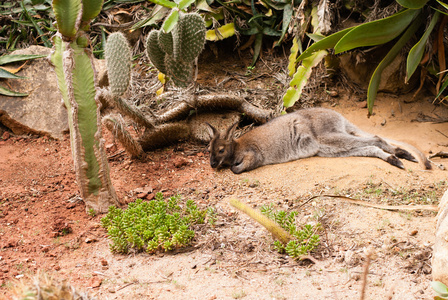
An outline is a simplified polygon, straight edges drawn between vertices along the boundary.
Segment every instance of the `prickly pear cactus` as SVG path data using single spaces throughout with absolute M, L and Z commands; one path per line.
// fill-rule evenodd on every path
M 173 55 L 175 60 L 181 60 L 187 62 L 193 62 L 203 49 L 204 48 L 206 31 L 205 23 L 200 15 L 196 13 L 192 13 L 186 14 L 180 13 L 178 22 L 173 31 Z
M 161 50 L 165 52 L 166 54 L 173 55 L 173 37 L 172 32 L 166 33 L 162 30 L 159 30 L 158 35 L 158 44 Z
M 148 57 L 156 68 L 163 74 L 167 74 L 167 72 L 165 64 L 165 57 L 166 53 L 160 48 L 159 44 L 158 35 L 159 31 L 158 30 L 155 30 L 151 31 L 147 38 L 146 43 L 146 49 Z
M 176 86 L 183 87 L 187 87 L 190 82 L 192 76 L 193 70 L 193 64 L 181 60 L 177 61 L 171 56 L 167 55 L 165 63 L 170 76 Z
M 206 31 L 205 23 L 200 15 L 196 13 L 187 13 L 189 14 L 180 13 L 178 21 L 172 31 L 168 33 L 163 32 L 163 30 L 155 30 L 151 31 L 147 39 L 146 48 L 148 57 L 156 68 L 161 72 L 172 78 L 175 86 L 186 87 L 191 82 L 193 71 L 193 62 L 204 48 Z
M 106 64 L 108 72 L 109 83 L 112 95 L 117 96 L 123 95 L 129 87 L 131 67 L 131 51 L 127 40 L 121 32 L 115 32 L 108 37 L 105 49 Z

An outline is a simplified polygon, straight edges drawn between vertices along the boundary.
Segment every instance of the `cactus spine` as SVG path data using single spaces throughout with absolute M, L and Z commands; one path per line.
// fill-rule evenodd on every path
M 188 86 L 192 79 L 193 63 L 203 49 L 205 42 L 206 29 L 205 24 L 201 16 L 196 13 L 189 13 L 187 14 L 180 12 L 178 21 L 171 32 L 166 33 L 162 30 L 154 30 L 148 35 L 146 46 L 147 55 L 155 67 L 161 72 L 171 77 L 175 85 L 182 87 Z

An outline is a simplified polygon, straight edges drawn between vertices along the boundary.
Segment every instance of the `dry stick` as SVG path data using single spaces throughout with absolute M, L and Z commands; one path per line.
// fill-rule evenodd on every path
M 362 278 L 362 286 L 361 291 L 360 300 L 364 300 L 365 298 L 365 294 L 367 283 L 367 279 L 368 271 L 371 260 L 371 258 L 373 254 L 373 249 L 368 249 L 366 255 L 366 261 L 364 265 L 364 268 Z
M 229 201 L 232 206 L 239 210 L 243 212 L 263 226 L 280 241 L 284 244 L 286 244 L 293 239 L 291 235 L 274 221 L 263 215 L 260 212 L 253 209 L 246 204 L 236 199 L 230 199 Z
M 369 203 L 364 201 L 351 198 L 346 196 L 332 195 L 322 194 L 324 195 L 317 195 L 312 197 L 308 199 L 304 203 L 299 206 L 299 208 L 316 198 L 321 197 L 339 198 L 340 199 L 353 204 L 381 209 L 393 211 L 398 210 L 425 210 L 437 212 L 438 211 L 438 207 L 434 205 L 415 205 L 411 206 L 403 205 L 399 205 L 395 206 L 391 205 L 385 205 L 375 204 Z

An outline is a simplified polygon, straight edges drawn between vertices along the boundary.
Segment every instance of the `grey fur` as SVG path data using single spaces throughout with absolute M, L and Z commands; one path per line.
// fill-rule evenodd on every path
M 413 155 L 406 150 L 392 145 L 381 137 L 364 132 L 350 122 L 340 114 L 332 110 L 323 108 L 304 109 L 275 118 L 267 123 L 252 130 L 235 140 L 234 135 L 237 124 L 233 125 L 222 134 L 208 123 L 213 137 L 210 144 L 210 164 L 214 168 L 230 167 L 233 172 L 237 174 L 266 165 L 286 162 L 314 156 L 329 157 L 347 157 L 352 156 L 377 157 L 397 167 L 404 169 L 403 163 L 397 158 L 402 158 L 412 161 L 417 162 Z M 413 147 L 409 145 L 417 154 L 427 170 L 432 167 L 424 155 Z M 396 142 L 401 145 L 408 145 L 400 142 Z

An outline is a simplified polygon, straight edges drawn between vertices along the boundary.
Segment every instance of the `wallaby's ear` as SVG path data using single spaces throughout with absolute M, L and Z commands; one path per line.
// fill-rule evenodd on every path
M 205 122 L 205 123 L 210 130 L 209 132 L 212 138 L 217 137 L 215 136 L 219 136 L 219 131 L 217 129 L 207 122 Z
M 226 134 L 225 132 L 225 137 L 224 137 L 225 139 L 230 141 L 231 140 L 234 138 L 234 133 L 236 129 L 239 122 L 237 122 L 235 123 L 227 129 Z

